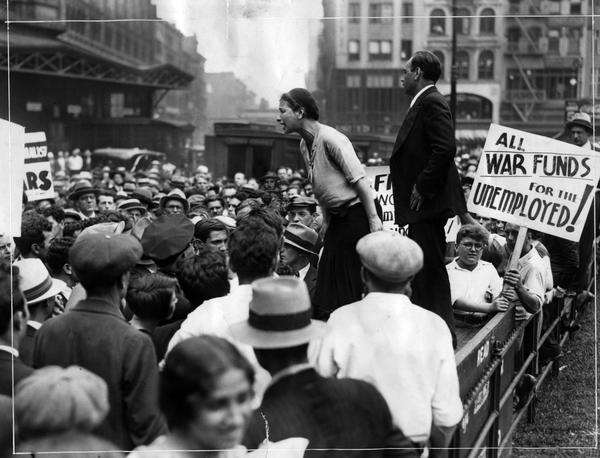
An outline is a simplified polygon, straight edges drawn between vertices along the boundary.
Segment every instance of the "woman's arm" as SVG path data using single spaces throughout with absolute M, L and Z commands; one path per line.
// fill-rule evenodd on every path
M 370 230 L 372 232 L 383 230 L 383 224 L 376 211 L 375 204 L 372 192 L 366 177 L 363 177 L 354 183 L 355 188 L 364 207 L 368 218 Z

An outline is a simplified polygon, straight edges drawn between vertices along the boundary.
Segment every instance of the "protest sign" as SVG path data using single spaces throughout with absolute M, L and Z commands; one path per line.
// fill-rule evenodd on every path
M 408 226 L 399 227 L 395 222 L 395 213 L 393 196 L 389 166 L 372 166 L 366 167 L 367 175 L 371 186 L 375 192 L 376 199 L 382 207 L 382 221 L 384 229 L 394 230 L 399 232 L 404 235 L 408 235 Z M 456 235 L 460 226 L 460 221 L 457 217 L 448 219 L 446 226 L 446 242 L 452 242 L 456 240 Z
M 598 178 L 599 153 L 559 141 L 495 124 L 491 124 L 468 202 L 468 210 L 479 215 L 504 221 L 574 241 L 578 241 L 593 199 Z
M 367 176 L 371 185 L 375 192 L 375 197 L 382 208 L 382 221 L 384 229 L 388 229 L 398 231 L 404 235 L 407 235 L 407 227 L 399 228 L 395 221 L 395 215 L 393 195 L 391 182 L 389 166 L 371 166 L 366 168 Z
M 51 170 L 46 142 L 46 137 L 44 132 L 25 133 L 25 167 L 24 184 L 27 197 L 29 201 L 36 201 L 46 199 L 52 199 L 55 197 L 54 193 Z
M 1 155 L 5 162 L 0 169 L 0 194 L 2 197 L 2 202 L 0 205 L 0 235 L 15 237 L 20 236 L 21 225 L 22 197 L 23 190 L 22 185 L 22 178 L 24 174 L 24 148 L 25 138 L 24 127 L 8 121 L 0 119 L 0 149 Z

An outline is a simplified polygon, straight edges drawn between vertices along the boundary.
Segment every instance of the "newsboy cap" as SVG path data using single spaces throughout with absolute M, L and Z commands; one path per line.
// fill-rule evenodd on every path
M 116 278 L 131 269 L 138 262 L 142 255 L 142 247 L 136 238 L 128 234 L 86 233 L 79 236 L 69 251 L 69 257 L 70 263 L 78 276 L 84 275 L 88 278 L 94 275 Z
M 184 251 L 192 240 L 194 235 L 194 225 L 186 216 L 179 214 L 172 215 L 164 215 L 158 218 L 148 225 L 145 230 L 142 237 L 141 242 L 145 256 L 154 260 L 162 261 L 179 254 Z
M 418 273 L 423 265 L 423 252 L 417 243 L 411 239 L 389 230 L 385 230 L 367 234 L 359 240 L 356 246 L 356 250 L 364 267 L 379 279 L 390 282 L 399 283 L 405 282 Z

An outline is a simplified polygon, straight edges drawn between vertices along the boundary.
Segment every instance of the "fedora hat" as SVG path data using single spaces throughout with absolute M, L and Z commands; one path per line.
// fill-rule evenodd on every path
M 269 171 L 259 179 L 262 181 L 272 178 L 272 179 L 277 180 L 279 179 L 278 175 L 274 172 L 273 171 Z
M 289 223 L 284 232 L 284 244 L 287 244 L 309 255 L 312 261 L 318 262 L 318 254 L 313 251 L 318 239 L 318 235 L 316 231 L 300 223 Z
M 51 277 L 47 269 L 43 263 L 39 258 L 25 258 L 14 263 L 19 269 L 21 279 L 20 285 L 28 304 L 35 304 L 56 295 L 62 291 L 66 286 L 65 282 Z
M 137 209 L 144 213 L 146 213 L 147 209 L 141 203 L 138 199 L 130 198 L 132 199 L 125 199 L 120 201 L 117 206 L 116 205 L 117 210 L 121 210 L 125 211 Z
M 76 200 L 83 195 L 92 193 L 96 196 L 100 195 L 99 194 L 99 190 L 93 187 L 89 180 L 79 180 L 73 186 L 69 195 L 69 199 Z
M 152 192 L 150 189 L 143 187 L 138 187 L 132 192 L 131 197 L 140 201 L 140 203 L 150 206 L 152 205 L 152 196 L 153 198 Z
M 367 270 L 380 279 L 391 282 L 401 283 L 410 279 L 420 271 L 423 266 L 423 251 L 416 242 L 391 230 L 385 230 L 367 234 L 358 241 L 356 249 L 362 264 Z
M 232 325 L 231 331 L 235 339 L 259 349 L 274 349 L 291 347 L 307 343 L 324 335 L 326 323 L 311 319 L 312 313 L 311 302 L 306 284 L 301 279 L 290 277 L 280 277 L 278 278 L 268 278 L 257 280 L 252 283 L 252 299 L 249 306 L 249 320 Z
M 589 114 L 581 112 L 576 112 L 567 123 L 566 126 L 569 130 L 570 129 L 575 126 L 580 126 L 586 128 L 590 133 L 594 130 L 591 122 L 591 118 Z
M 189 203 L 185 196 L 184 192 L 176 187 L 166 195 L 161 198 L 159 204 L 160 208 L 164 210 L 167 201 L 172 200 L 177 200 L 181 202 L 184 208 L 184 213 L 187 213 L 189 210 Z

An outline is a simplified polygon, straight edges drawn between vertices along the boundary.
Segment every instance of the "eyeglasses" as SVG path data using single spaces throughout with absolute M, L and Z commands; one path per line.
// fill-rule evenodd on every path
M 474 249 L 477 251 L 479 251 L 483 249 L 484 245 L 482 243 L 464 242 L 459 243 L 467 249 L 467 250 L 471 250 Z

